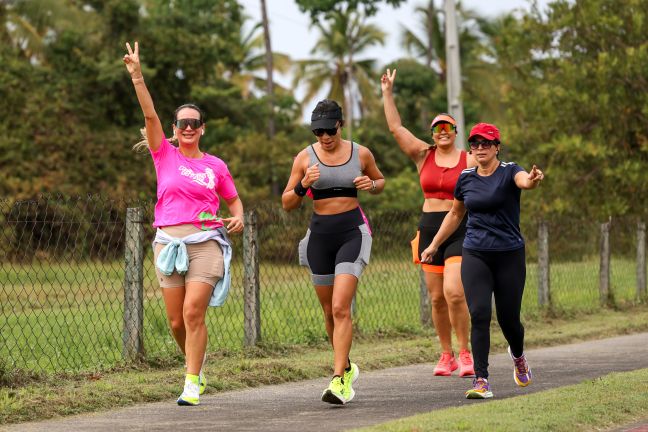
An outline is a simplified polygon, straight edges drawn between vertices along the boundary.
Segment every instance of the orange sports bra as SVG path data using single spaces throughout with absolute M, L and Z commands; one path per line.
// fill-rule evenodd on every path
M 436 164 L 435 157 L 436 149 L 432 148 L 428 153 L 421 169 L 420 176 L 420 182 L 425 198 L 432 198 L 450 200 L 454 200 L 454 189 L 460 174 L 463 170 L 467 168 L 467 153 L 462 149 L 458 164 L 453 167 L 440 167 Z

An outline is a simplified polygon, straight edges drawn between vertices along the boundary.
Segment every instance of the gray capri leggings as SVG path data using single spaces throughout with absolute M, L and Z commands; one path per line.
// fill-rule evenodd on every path
M 347 212 L 331 215 L 323 215 L 313 214 L 310 225 L 305 237 L 299 242 L 299 259 L 300 265 L 306 266 L 311 270 L 313 285 L 326 286 L 333 285 L 335 276 L 341 274 L 350 274 L 359 278 L 365 267 L 369 262 L 372 242 L 372 238 L 361 214 L 359 208 Z

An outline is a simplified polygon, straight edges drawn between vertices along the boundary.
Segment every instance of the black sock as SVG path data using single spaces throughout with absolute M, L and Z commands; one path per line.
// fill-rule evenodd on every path
M 346 368 L 345 369 L 346 373 L 347 372 L 351 371 L 351 362 L 349 357 L 348 360 L 349 366 Z

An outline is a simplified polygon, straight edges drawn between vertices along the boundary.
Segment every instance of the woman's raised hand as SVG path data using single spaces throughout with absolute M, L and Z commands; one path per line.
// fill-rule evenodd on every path
M 531 182 L 540 184 L 539 183 L 540 181 L 544 179 L 544 173 L 535 165 L 533 165 L 532 169 L 529 174 L 528 178 Z
M 381 80 L 381 88 L 383 93 L 386 92 L 391 92 L 392 90 L 396 75 L 396 69 L 393 70 L 393 73 L 390 69 L 386 69 L 386 72 L 382 75 Z
M 132 79 L 142 78 L 141 66 L 139 56 L 139 47 L 138 42 L 134 42 L 134 52 L 133 50 L 127 41 L 126 46 L 128 53 L 124 55 L 123 60 Z

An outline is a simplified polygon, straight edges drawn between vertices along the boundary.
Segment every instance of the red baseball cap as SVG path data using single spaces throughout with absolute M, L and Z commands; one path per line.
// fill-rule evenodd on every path
M 495 125 L 486 123 L 478 123 L 471 129 L 468 140 L 470 141 L 476 136 L 480 136 L 488 140 L 495 141 L 493 140 L 500 141 L 500 133 L 498 129 Z

